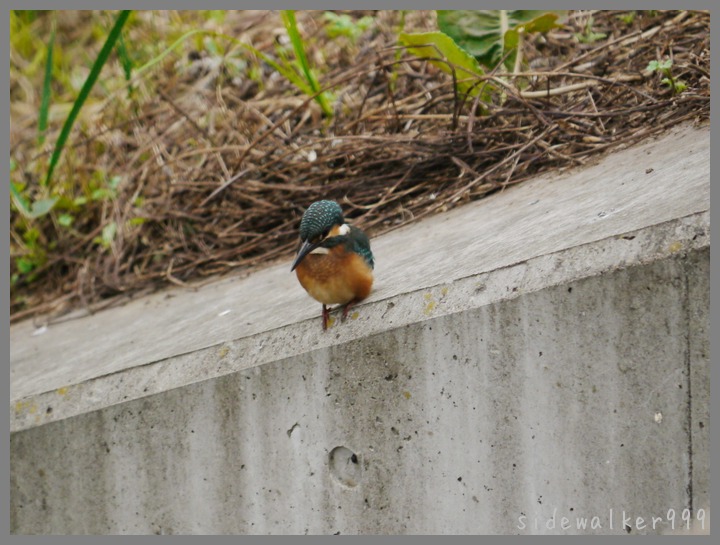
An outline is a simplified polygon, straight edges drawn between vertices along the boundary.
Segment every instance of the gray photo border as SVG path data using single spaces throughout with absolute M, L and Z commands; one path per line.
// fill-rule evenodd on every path
M 50 540 L 54 543 L 70 544 L 95 542 L 97 538 L 90 536 L 71 536 L 44 538 L 9 535 L 9 509 L 10 473 L 9 450 L 9 404 L 2 403 L 0 420 L 5 441 L 0 458 L 0 472 L 3 491 L 0 512 L 0 534 L 8 537 L 5 543 L 32 542 Z M 0 217 L 3 267 L 0 271 L 0 284 L 7 287 L 1 291 L 3 309 L 0 331 L 2 335 L 3 389 L 10 400 L 9 367 L 9 244 L 9 191 L 1 191 Z M 294 2 L 288 7 L 311 9 L 361 8 L 366 9 L 429 9 L 439 7 L 428 2 L 393 2 L 388 6 L 374 0 L 360 4 L 343 1 Z M 341 536 L 342 541 L 357 543 L 413 542 L 435 543 L 439 540 L 433 537 L 407 536 L 388 537 L 382 536 Z M 212 8 L 233 9 L 273 9 L 288 8 L 287 2 L 231 2 L 224 0 L 213 4 Z M 711 425 L 711 447 L 713 455 L 711 465 L 711 497 L 716 496 L 718 467 L 718 444 L 717 423 Z M 715 298 L 711 297 L 711 316 L 716 318 L 718 311 L 717 277 L 720 273 L 718 253 L 711 253 L 711 281 L 711 293 L 715 290 Z M 250 536 L 214 537 L 212 542 L 245 543 L 276 541 L 273 537 Z M 182 0 L 174 2 L 154 2 L 142 8 L 156 8 L 193 9 L 199 3 Z M 62 9 L 96 9 L 102 7 L 102 3 L 83 0 L 68 0 L 63 3 Z M 109 536 L 101 538 L 103 542 L 118 543 L 146 543 L 147 538 L 143 536 Z M 2 87 L 3 118 L 9 124 L 9 83 Z M 57 2 L 31 0 L 28 7 L 35 9 L 58 9 Z M 623 539 L 622 536 L 587 536 L 592 543 L 603 543 Z M 299 536 L 299 543 L 329 542 L 333 537 Z M 478 536 L 451 536 L 453 543 L 479 543 Z M 720 371 L 715 364 L 711 366 L 711 385 L 713 390 L 717 388 Z M 453 9 L 478 9 L 475 4 L 467 1 L 451 3 Z M 2 55 L 2 75 L 9 78 L 9 52 Z M 532 536 L 533 542 L 556 543 L 557 536 Z M 713 334 L 711 338 L 711 357 L 720 350 L 719 337 Z M 1 138 L 2 146 L 9 158 L 9 131 L 3 131 Z M 628 9 L 627 3 L 606 2 L 604 9 Z M 720 154 L 713 153 L 711 171 L 720 172 Z M 690 1 L 692 9 L 710 9 L 709 2 Z M 197 536 L 173 536 L 182 543 L 197 543 Z M 4 9 L 0 15 L 1 25 L 9 29 L 9 12 Z M 520 7 L 543 8 L 548 4 L 533 0 Z M 560 2 L 560 6 L 548 6 L 572 9 L 582 8 L 575 3 Z M 720 199 L 720 191 L 711 191 L 711 207 Z M 648 543 L 655 539 L 651 536 L 633 536 L 634 540 Z M 717 133 L 719 123 L 716 115 L 711 121 L 711 133 Z M 711 401 L 712 414 L 718 414 L 717 394 Z M 663 0 L 653 7 L 674 8 L 668 0 Z M 711 32 L 717 33 L 718 22 L 711 17 Z M 710 543 L 710 537 L 700 535 L 698 543 Z M 508 541 L 514 538 L 492 537 L 490 541 Z M 713 97 L 710 102 L 713 109 L 718 110 L 717 98 Z M 9 180 L 9 163 L 6 159 L 4 171 Z M 130 2 L 130 8 L 141 8 L 140 2 Z M 675 542 L 685 541 L 686 536 L 680 536 Z M 712 142 L 713 151 L 717 151 L 717 142 Z M 10 46 L 7 40 L 3 44 L 3 49 Z M 291 537 L 292 541 L 298 543 L 298 537 Z M 711 74 L 717 75 L 714 66 Z M 717 228 L 710 230 L 716 235 Z

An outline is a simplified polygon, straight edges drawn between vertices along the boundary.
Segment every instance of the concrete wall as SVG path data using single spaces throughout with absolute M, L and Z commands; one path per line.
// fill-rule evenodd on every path
M 664 140 L 616 154 L 594 167 L 609 183 L 585 193 L 589 169 L 529 184 L 373 242 L 390 278 L 352 320 L 321 333 L 317 304 L 297 321 L 290 302 L 290 322 L 273 329 L 247 309 L 241 319 L 258 332 L 227 334 L 204 346 L 171 348 L 174 324 L 144 333 L 163 348 L 147 362 L 112 345 L 150 342 L 137 336 L 103 343 L 94 335 L 95 350 L 52 351 L 56 338 L 91 326 L 125 329 L 121 319 L 148 313 L 148 298 L 92 317 L 50 326 L 48 332 L 33 336 L 27 323 L 12 329 L 13 383 L 11 453 L 11 526 L 14 533 L 616 533 L 660 533 L 668 530 L 667 512 L 709 506 L 709 130 L 683 129 Z M 233 295 L 263 280 L 273 285 L 277 268 L 255 274 L 234 286 L 209 287 L 164 300 L 157 313 L 192 314 L 199 297 L 217 314 Z M 485 231 L 494 222 L 493 209 L 540 202 L 556 214 L 538 213 L 533 228 L 513 237 L 511 228 Z M 448 240 L 485 238 L 486 259 L 456 251 L 455 275 L 435 277 L 444 249 L 431 240 L 440 228 Z M 611 173 L 610 166 L 635 164 L 640 153 L 651 153 L 659 176 L 650 183 L 634 171 Z M 597 222 L 626 205 L 642 183 L 646 205 L 625 210 L 610 227 Z M 406 241 L 419 238 L 427 243 L 415 255 L 415 267 L 402 270 Z M 687 149 L 694 150 L 694 170 L 685 173 L 686 187 L 674 194 Z M 578 530 L 576 519 L 598 517 L 601 528 Z M 577 222 L 591 194 L 599 195 L 583 225 Z M 547 202 L 548 187 L 563 197 Z M 564 516 L 573 527 L 560 528 Z M 637 516 L 648 526 L 638 529 Z

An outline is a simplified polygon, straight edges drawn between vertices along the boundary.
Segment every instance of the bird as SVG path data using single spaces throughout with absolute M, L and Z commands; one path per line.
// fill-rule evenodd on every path
M 295 271 L 299 282 L 309 295 L 322 304 L 322 320 L 323 332 L 328 328 L 330 310 L 328 305 L 343 305 L 342 320 L 346 318 L 350 309 L 369 295 L 373 284 L 374 259 L 368 236 L 359 228 L 346 223 L 340 204 L 331 200 L 321 200 L 312 203 L 303 214 L 299 228 L 300 242 L 296 256 L 291 267 L 291 272 Z

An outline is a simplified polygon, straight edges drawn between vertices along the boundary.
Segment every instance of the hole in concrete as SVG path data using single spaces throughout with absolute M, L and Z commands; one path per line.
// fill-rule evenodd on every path
M 286 432 L 288 436 L 288 437 L 292 438 L 295 437 L 299 434 L 300 426 L 297 422 Z
M 329 455 L 329 466 L 331 475 L 339 482 L 344 485 L 350 487 L 355 487 L 359 482 L 361 475 L 361 466 L 359 463 L 359 457 L 351 450 L 342 446 L 340 446 L 333 449 Z

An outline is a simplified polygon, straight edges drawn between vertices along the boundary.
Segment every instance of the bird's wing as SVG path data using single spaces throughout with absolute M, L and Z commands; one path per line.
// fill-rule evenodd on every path
M 370 247 L 370 242 L 366 234 L 360 229 L 354 226 L 351 226 L 348 236 L 348 240 L 352 245 L 351 250 L 361 255 L 372 269 L 374 267 L 374 257 Z

